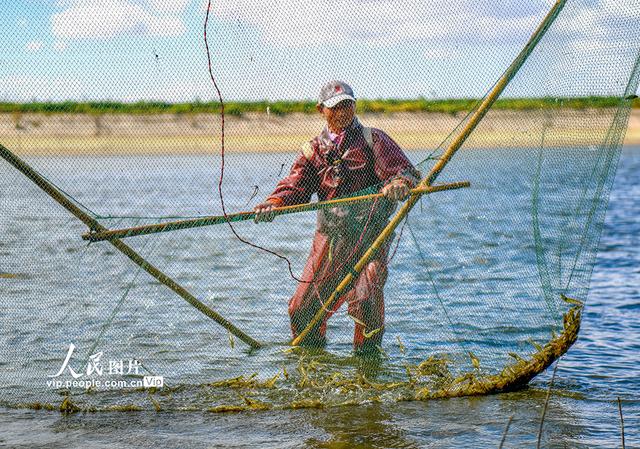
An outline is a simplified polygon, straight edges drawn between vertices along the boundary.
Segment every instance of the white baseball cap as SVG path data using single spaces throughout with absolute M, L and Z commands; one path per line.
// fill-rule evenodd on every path
M 342 101 L 347 100 L 355 101 L 355 99 L 352 88 L 347 84 L 341 81 L 333 80 L 323 86 L 320 92 L 318 103 L 326 107 L 331 108 L 333 107 Z

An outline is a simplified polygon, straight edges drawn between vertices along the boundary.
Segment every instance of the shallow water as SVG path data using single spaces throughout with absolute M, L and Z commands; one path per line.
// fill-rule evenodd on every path
M 263 378 L 277 373 L 288 360 L 277 345 L 287 337 L 286 296 L 296 283 L 283 276 L 285 268 L 270 260 L 263 271 L 248 270 L 245 258 L 257 257 L 218 229 L 186 233 L 182 239 L 164 236 L 156 240 L 145 238 L 130 243 L 223 314 L 248 327 L 272 347 L 248 356 L 238 340 L 231 349 L 227 335 L 219 332 L 171 294 L 141 276 L 105 245 L 87 247 L 73 240 L 84 229 L 53 206 L 34 189 L 3 166 L 2 208 L 25 223 L 49 219 L 46 226 L 31 226 L 28 236 L 23 228 L 0 222 L 7 236 L 0 250 L 13 257 L 0 270 L 18 276 L 3 284 L 2 347 L 7 357 L 0 375 L 4 400 L 58 402 L 61 397 L 40 393 L 45 375 L 56 371 L 70 340 L 86 354 L 128 285 L 132 287 L 98 347 L 117 357 L 140 356 L 160 375 L 199 382 L 259 371 Z M 269 447 L 497 447 L 509 418 L 513 416 L 505 447 L 534 447 L 550 372 L 536 378 L 527 390 L 502 395 L 423 402 L 372 402 L 363 397 L 360 405 L 315 409 L 213 414 L 202 411 L 155 411 L 137 412 L 83 413 L 64 417 L 55 412 L 1 408 L 0 442 L 10 446 L 199 447 L 259 445 Z M 620 444 L 617 396 L 622 398 L 628 448 L 640 445 L 639 343 L 640 327 L 640 147 L 624 150 L 614 187 L 579 340 L 560 362 L 544 426 L 543 447 L 615 447 Z M 126 158 L 72 161 L 42 158 L 31 161 L 77 199 L 98 213 L 195 215 L 215 212 L 220 205 L 210 203 L 218 169 L 209 158 L 195 157 L 186 161 L 170 157 L 133 164 Z M 483 253 L 471 253 L 475 261 L 487 257 L 497 272 L 473 272 L 492 290 L 503 284 L 522 287 L 524 307 L 496 306 L 495 312 L 519 312 L 519 330 L 494 333 L 483 322 L 489 315 L 481 292 L 474 291 L 475 302 L 451 303 L 456 327 L 471 336 L 483 331 L 486 338 L 464 339 L 486 364 L 505 362 L 499 357 L 511 348 L 525 350 L 516 342 L 521 331 L 544 341 L 554 321 L 539 317 L 545 302 L 535 302 L 537 278 L 524 269 L 530 261 L 520 256 L 504 261 L 490 259 L 496 254 L 489 246 Z M 459 345 L 438 308 L 426 302 L 430 285 L 405 266 L 416 255 L 408 244 L 400 248 L 391 270 L 388 298 L 411 298 L 411 302 L 388 301 L 386 347 L 390 355 L 389 370 L 405 361 L 418 361 L 436 349 L 454 351 Z M 511 217 L 475 213 L 472 194 L 425 203 L 426 211 L 437 211 L 427 223 L 460 242 L 461 252 L 499 241 L 501 254 L 511 254 L 509 232 L 529 231 L 517 206 L 529 200 L 524 193 Z M 274 221 L 274 228 L 288 235 L 278 242 L 260 228 L 238 226 L 243 233 L 290 256 L 296 270 L 303 263 L 313 225 L 313 216 Z M 246 207 L 256 181 L 262 188 L 253 205 L 276 179 L 278 167 L 291 156 L 269 155 L 260 179 L 242 177 L 247 171 L 241 159 L 228 159 L 228 208 L 236 210 Z M 469 270 L 462 276 L 450 262 L 450 254 L 437 254 L 438 241 L 426 244 L 446 301 L 474 290 Z M 332 364 L 349 363 L 351 322 L 342 314 L 330 322 Z M 468 174 L 479 188 L 490 185 L 492 178 L 472 175 L 487 167 L 486 155 L 476 151 Z M 212 405 L 223 398 L 202 397 L 187 394 L 187 404 Z M 465 217 L 464 226 L 449 223 L 446 214 L 453 210 Z M 495 232 L 486 243 L 474 224 L 485 231 L 490 224 Z M 400 335 L 408 350 L 401 355 L 393 341 Z M 466 174 L 453 166 L 450 180 L 458 180 Z M 239 401 L 234 391 L 227 391 L 227 403 Z M 18 241 L 24 249 L 20 254 L 10 253 Z M 505 159 L 504 176 L 514 173 Z M 501 267 L 519 270 L 505 275 Z M 266 317 L 256 327 L 255 315 Z M 201 239 L 210 239 L 211 244 L 200 246 Z M 103 164 L 112 171 L 95 170 Z M 443 330 L 424 332 L 439 325 Z M 63 247 L 69 257 L 59 257 Z M 421 317 L 419 327 L 411 319 Z

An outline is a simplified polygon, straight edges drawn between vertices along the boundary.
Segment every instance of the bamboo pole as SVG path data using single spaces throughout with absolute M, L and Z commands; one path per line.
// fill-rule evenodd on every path
M 511 424 L 513 420 L 514 416 L 512 415 L 509 419 L 506 426 L 498 449 L 503 449 L 504 443 L 506 442 L 506 438 Z
M 552 390 L 555 378 L 559 363 L 559 359 L 558 359 L 554 368 L 547 392 L 540 421 L 537 439 L 537 444 L 536 449 L 540 449 L 541 445 L 541 441 L 544 423 Z
M 211 216 L 135 227 L 94 232 L 83 234 L 81 238 L 92 242 L 143 235 L 219 224 L 229 222 L 236 222 L 250 220 L 255 217 L 255 212 L 249 211 L 219 216 Z M 274 208 L 272 212 L 276 215 L 282 215 L 328 208 L 338 205 L 347 205 L 383 197 L 380 193 L 366 195 L 297 205 Z M 469 182 L 457 182 L 414 189 L 410 192 L 425 194 L 442 191 L 462 188 L 471 186 Z
M 203 303 L 172 279 L 146 260 L 131 248 L 118 239 L 113 239 L 109 242 L 136 264 L 142 268 L 161 283 L 169 288 L 206 316 L 212 319 L 248 345 L 253 348 L 260 348 L 261 344 L 257 341 L 239 329 L 229 321 Z M 46 193 L 86 225 L 93 231 L 103 232 L 108 230 L 77 206 L 70 199 L 44 178 L 24 161 L 0 144 L 0 156 L 31 180 Z
M 617 400 L 619 412 L 621 427 L 621 435 L 622 449 L 626 449 L 625 442 L 624 420 L 622 411 L 621 400 L 619 396 Z
M 557 0 L 525 46 L 474 113 L 465 127 L 452 142 L 439 160 L 432 168 L 428 175 L 420 182 L 418 188 L 427 188 L 433 183 L 444 168 L 474 130 L 500 95 L 522 66 L 558 15 L 566 3 L 566 0 Z M 396 228 L 407 215 L 421 197 L 422 193 L 413 193 L 391 220 L 350 272 L 344 278 L 301 333 L 291 341 L 291 345 L 298 345 L 324 317 L 327 310 L 331 310 L 335 302 L 359 274 L 373 256 L 393 233 Z

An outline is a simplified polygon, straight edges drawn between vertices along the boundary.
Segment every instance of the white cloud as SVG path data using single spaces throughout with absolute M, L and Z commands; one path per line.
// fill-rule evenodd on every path
M 435 46 L 425 50 L 423 54 L 425 58 L 430 60 L 439 61 L 449 60 L 459 53 L 453 48 L 449 47 L 450 48 L 440 47 Z
M 84 76 L 80 78 L 72 76 L 58 77 L 51 77 L 45 74 L 19 75 L 0 77 L 0 101 L 28 102 L 33 101 L 93 101 L 111 99 L 128 102 L 143 100 L 154 101 L 190 101 L 196 98 L 212 98 L 211 88 L 206 79 L 181 81 L 165 79 L 158 80 L 155 84 L 130 82 L 120 79 L 110 78 L 106 80 L 99 76 Z
M 221 0 L 212 3 L 211 12 L 216 17 L 230 21 L 241 21 L 257 28 L 265 42 L 284 47 L 301 47 L 363 43 L 375 45 L 388 45 L 409 40 L 453 41 L 470 40 L 481 42 L 520 39 L 528 36 L 540 20 L 540 3 L 535 6 L 503 6 L 481 7 L 487 2 L 468 0 L 453 2 L 449 0 L 330 0 L 320 1 L 292 0 L 288 1 L 270 0 L 259 2 L 252 0 Z
M 159 12 L 166 12 L 176 14 L 182 13 L 191 0 L 146 0 L 146 4 L 155 10 Z
M 53 48 L 57 51 L 64 51 L 67 47 L 67 43 L 64 41 L 56 41 L 55 43 L 54 41 Z
M 138 34 L 156 36 L 174 36 L 184 34 L 185 26 L 181 14 L 190 0 L 148 0 L 143 3 L 132 0 L 60 0 L 57 6 L 64 7 L 63 11 L 52 16 L 52 33 L 59 39 L 102 38 L 109 38 L 123 34 Z
M 50 78 L 42 76 L 30 76 L 9 76 L 0 78 L 0 85 L 3 86 L 1 98 L 13 101 L 20 101 L 24 102 L 33 101 L 60 101 L 70 99 L 81 99 L 85 93 L 90 92 L 81 81 L 71 77 L 59 78 Z
M 37 52 L 38 51 L 43 47 L 43 43 L 40 41 L 35 40 L 27 43 L 25 47 L 27 51 L 33 52 Z
M 630 5 L 637 0 L 599 0 L 595 2 L 585 1 L 568 2 L 557 20 L 520 74 L 521 82 L 517 81 L 510 87 L 515 90 L 519 86 L 518 95 L 531 95 L 535 93 L 548 96 L 622 95 L 632 68 L 636 61 L 640 36 L 640 28 L 637 24 L 640 19 L 640 10 Z

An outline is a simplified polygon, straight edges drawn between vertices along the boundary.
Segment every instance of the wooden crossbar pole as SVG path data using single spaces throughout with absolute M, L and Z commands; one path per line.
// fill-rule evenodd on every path
M 145 259 L 130 247 L 117 238 L 108 241 L 137 265 L 142 268 L 161 283 L 169 288 L 202 313 L 215 321 L 252 348 L 260 348 L 261 344 L 257 341 L 239 329 L 229 321 L 196 298 L 184 288 Z M 24 161 L 0 144 L 0 156 L 22 173 L 52 198 L 91 229 L 92 231 L 103 232 L 108 230 L 92 217 L 86 213 L 75 204 L 71 200 Z
M 82 235 L 82 238 L 93 242 L 118 238 L 123 238 L 192 228 L 219 224 L 229 222 L 236 222 L 255 219 L 255 212 L 248 211 L 220 216 L 211 216 L 135 227 L 87 233 Z M 347 205 L 359 202 L 372 200 L 384 196 L 380 193 L 366 195 L 297 205 L 273 208 L 274 215 L 284 215 L 333 207 L 339 205 Z M 412 189 L 412 193 L 428 194 L 441 191 L 457 189 L 471 186 L 469 182 L 457 182 Z
M 566 3 L 566 0 L 557 0 L 526 45 L 473 114 L 464 128 L 452 142 L 439 160 L 432 168 L 429 173 L 419 184 L 418 188 L 427 188 L 433 183 L 444 168 L 474 130 L 500 95 L 522 66 L 558 15 Z M 423 193 L 413 193 L 386 226 L 351 271 L 340 283 L 301 333 L 291 341 L 291 345 L 299 345 L 303 340 L 324 318 L 328 310 L 332 310 L 335 303 L 364 268 L 371 258 L 382 246 L 418 201 Z

